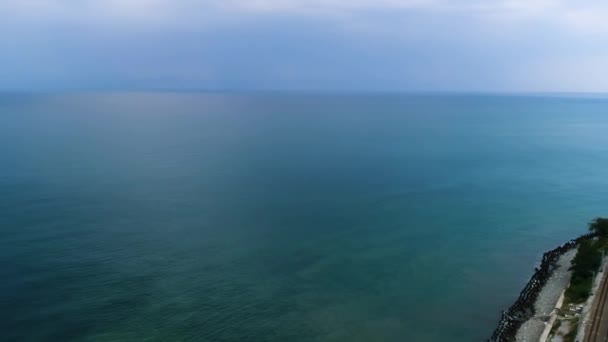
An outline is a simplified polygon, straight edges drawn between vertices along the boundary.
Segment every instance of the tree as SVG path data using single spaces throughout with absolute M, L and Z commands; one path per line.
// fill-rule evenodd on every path
M 608 219 L 606 218 L 597 217 L 592 221 L 589 224 L 589 230 L 594 233 L 598 235 L 600 237 L 608 237 Z
M 585 240 L 580 243 L 578 251 L 571 263 L 573 272 L 572 279 L 585 278 L 590 278 L 599 268 L 601 264 L 601 259 L 602 255 L 598 248 L 598 245 L 589 240 Z
M 579 244 L 577 253 L 571 263 L 572 276 L 570 284 L 566 291 L 566 295 L 569 300 L 573 302 L 582 302 L 588 297 L 591 291 L 594 273 L 597 271 L 601 264 L 602 254 L 599 248 L 600 247 L 600 243 L 591 239 L 585 239 Z

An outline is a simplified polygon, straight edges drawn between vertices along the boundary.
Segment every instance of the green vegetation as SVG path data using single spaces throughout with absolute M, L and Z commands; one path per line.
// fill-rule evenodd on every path
M 579 319 L 576 319 L 572 321 L 570 325 L 571 328 L 569 332 L 564 336 L 563 341 L 566 342 L 575 342 L 575 339 L 578 331 L 579 323 Z
M 560 319 L 559 319 L 555 321 L 551 329 L 550 333 L 551 335 L 555 335 L 557 334 L 562 322 L 561 321 Z
M 577 253 L 572 262 L 572 278 L 570 284 L 565 294 L 569 302 L 574 303 L 579 303 L 585 301 L 591 293 L 592 284 L 594 276 L 601 264 L 602 253 L 600 249 L 601 245 L 597 240 L 583 240 L 579 245 Z
M 580 319 L 577 317 L 572 319 L 563 319 L 565 320 L 557 319 L 553 324 L 550 335 L 548 340 L 558 340 L 554 337 L 561 337 L 561 341 L 568 342 L 575 342 L 575 338 L 578 331 L 578 327 Z
M 580 240 L 577 253 L 571 263 L 572 277 L 569 285 L 565 292 L 565 300 L 562 307 L 567 307 L 571 303 L 580 303 L 586 301 L 590 294 L 592 289 L 594 278 L 601 266 L 603 254 L 608 250 L 608 218 L 597 217 L 589 223 L 589 231 L 595 235 Z M 579 327 L 579 318 L 570 321 L 570 329 L 563 337 L 563 342 L 575 342 L 576 335 Z M 559 323 L 553 327 L 552 331 L 559 331 Z
M 589 225 L 589 230 L 594 233 L 596 233 L 599 238 L 604 238 L 608 237 L 608 218 L 606 218 L 596 217 Z
M 593 233 L 595 233 L 598 239 L 599 244 L 598 248 L 603 252 L 608 251 L 608 219 L 599 217 L 589 223 L 589 230 Z
M 580 303 L 585 301 L 589 296 L 591 292 L 592 286 L 592 279 L 591 278 L 587 279 L 578 279 L 572 283 L 566 292 L 566 295 L 571 303 Z
M 594 277 L 601 264 L 602 256 L 608 245 L 608 219 L 598 217 L 589 223 L 589 230 L 597 235 L 597 239 L 587 239 L 580 242 L 577 253 L 572 262 L 571 271 L 572 269 L 572 278 L 569 286 L 565 294 L 567 302 L 572 303 L 580 303 L 587 299 L 591 292 Z

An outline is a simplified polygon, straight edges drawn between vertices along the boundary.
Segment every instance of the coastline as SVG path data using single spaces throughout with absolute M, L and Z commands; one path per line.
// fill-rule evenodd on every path
M 554 313 L 557 307 L 561 306 L 560 299 L 563 299 L 563 294 L 569 283 L 571 277 L 570 264 L 576 253 L 577 249 L 575 248 L 561 255 L 556 263 L 556 267 L 540 292 L 537 299 L 534 304 L 534 316 L 523 323 L 517 332 L 515 339 L 518 342 L 524 342 L 539 341 L 546 329 L 555 319 Z
M 543 314 L 548 315 L 554 308 L 561 294 L 569 284 L 568 267 L 562 267 L 569 264 L 568 257 L 574 257 L 575 251 L 581 241 L 593 238 L 596 234 L 590 233 L 581 236 L 543 254 L 540 267 L 536 268 L 535 272 L 513 305 L 508 310 L 503 311 L 497 327 L 488 342 L 533 341 L 537 341 L 544 329 L 544 322 L 549 320 L 549 318 L 542 322 L 542 327 L 534 323 L 534 318 Z M 537 340 L 529 336 L 538 336 Z M 526 339 L 517 339 L 518 336 Z

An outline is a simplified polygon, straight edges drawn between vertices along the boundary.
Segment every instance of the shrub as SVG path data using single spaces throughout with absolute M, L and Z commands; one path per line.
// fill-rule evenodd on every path
M 608 235 L 608 219 L 606 218 L 598 217 L 589 223 L 589 229 L 590 231 L 595 233 L 600 237 L 607 237 Z

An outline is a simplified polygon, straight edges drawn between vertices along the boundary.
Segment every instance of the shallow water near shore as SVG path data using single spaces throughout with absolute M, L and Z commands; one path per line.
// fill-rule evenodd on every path
M 0 94 L 0 263 L 0 304 L 0 327 L 6 341 L 380 341 L 461 342 L 482 341 L 492 334 L 501 312 L 515 300 L 545 252 L 586 231 L 586 222 L 608 210 L 608 99 L 595 96 L 348 95 L 184 93 L 46 94 L 42 95 Z

